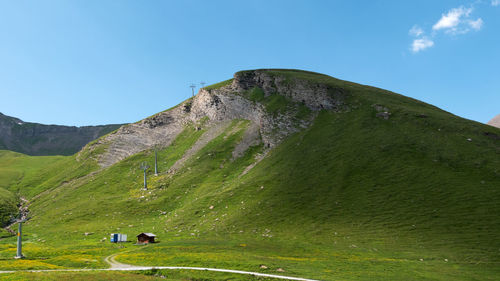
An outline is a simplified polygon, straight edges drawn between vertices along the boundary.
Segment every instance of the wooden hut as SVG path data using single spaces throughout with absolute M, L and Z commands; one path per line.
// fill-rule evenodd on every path
M 155 243 L 155 239 L 156 235 L 151 233 L 139 233 L 141 234 L 137 235 L 137 243 L 140 244 L 151 243 Z

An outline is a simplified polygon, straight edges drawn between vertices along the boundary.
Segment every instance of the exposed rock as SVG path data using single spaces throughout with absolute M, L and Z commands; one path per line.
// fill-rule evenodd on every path
M 495 127 L 500 128 L 500 114 L 499 114 L 496 116 L 487 123 L 487 124 Z
M 344 99 L 347 94 L 345 90 L 338 88 L 332 88 L 324 84 L 319 84 L 304 80 L 294 79 L 290 80 L 265 70 L 256 70 L 236 73 L 232 84 L 216 89 L 209 90 L 201 89 L 196 96 L 173 108 L 150 117 L 136 123 L 123 126 L 118 130 L 86 148 L 91 149 L 102 145 L 107 146 L 106 152 L 102 154 L 98 160 L 101 166 L 107 167 L 127 157 L 157 145 L 168 146 L 188 124 L 194 124 L 197 129 L 203 127 L 208 129 L 193 147 L 171 168 L 172 172 L 181 167 L 184 162 L 215 137 L 222 133 L 233 119 L 245 119 L 251 122 L 242 140 L 235 148 L 233 152 L 233 159 L 240 157 L 249 147 L 263 143 L 266 149 L 271 149 L 291 134 L 307 127 L 315 117 L 314 111 L 325 109 L 337 111 L 345 109 Z M 261 88 L 266 96 L 277 94 L 284 96 L 293 104 L 303 104 L 313 111 L 308 118 L 296 119 L 293 108 L 286 112 L 277 112 L 269 113 L 263 104 L 244 98 L 244 92 L 255 87 Z M 196 125 L 202 123 L 202 126 Z
M 46 125 L 35 123 L 25 122 L 17 118 L 7 116 L 0 113 L 0 149 L 5 149 L 31 155 L 70 155 L 76 153 L 85 145 L 89 142 L 98 138 L 120 127 L 120 125 L 86 126 L 81 127 L 52 125 Z
M 388 112 L 389 110 L 388 108 L 383 106 L 384 105 L 377 104 L 372 105 L 373 109 L 374 107 L 376 111 L 379 112 Z
M 381 119 L 388 120 L 391 114 L 390 112 L 380 112 L 376 114 L 376 117 L 383 118 Z
M 388 120 L 391 115 L 388 108 L 384 106 L 377 104 L 372 105 L 372 107 L 374 107 L 377 112 L 376 115 L 376 117 L 381 118 L 385 120 Z
M 232 85 L 234 90 L 239 92 L 251 89 L 256 86 L 261 88 L 264 92 L 266 96 L 277 93 L 287 97 L 296 102 L 302 103 L 313 110 L 329 109 L 336 110 L 341 110 L 344 105 L 344 99 L 346 95 L 346 91 L 341 88 L 332 88 L 325 84 L 313 83 L 309 81 L 292 78 L 287 79 L 281 75 L 274 74 L 268 70 L 264 70 L 245 71 L 236 73 Z
M 220 122 L 213 126 L 209 128 L 185 154 L 178 160 L 174 164 L 171 168 L 169 172 L 174 172 L 181 168 L 186 161 L 192 156 L 196 154 L 199 151 L 212 140 L 218 136 L 230 125 L 230 121 Z
M 255 123 L 251 123 L 251 124 L 247 130 L 246 130 L 244 135 L 241 141 L 237 144 L 232 153 L 232 158 L 233 160 L 238 158 L 242 156 L 247 150 L 249 148 L 253 146 L 259 145 L 261 143 L 260 130 L 259 126 Z

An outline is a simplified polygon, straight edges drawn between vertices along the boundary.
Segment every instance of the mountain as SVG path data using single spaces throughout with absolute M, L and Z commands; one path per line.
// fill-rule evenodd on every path
M 79 151 L 85 144 L 114 130 L 120 127 L 121 125 L 85 126 L 81 127 L 52 125 L 46 125 L 35 123 L 25 122 L 17 118 L 4 115 L 0 112 L 0 149 L 9 150 L 30 155 L 70 155 Z
M 488 124 L 495 127 L 500 128 L 500 114 L 496 116 L 487 123 Z
M 141 265 L 191 266 L 236 269 L 324 280 L 495 280 L 500 273 L 500 129 L 458 117 L 431 105 L 385 90 L 336 79 L 326 75 L 299 70 L 262 69 L 237 72 L 232 79 L 201 89 L 197 95 L 168 110 L 120 128 L 88 144 L 77 155 L 43 159 L 24 176 L 13 180 L 4 188 L 26 198 L 32 219 L 25 224 L 25 254 L 31 258 L 25 264 L 6 259 L 14 252 L 15 237 L 0 239 L 0 269 L 85 268 L 108 267 L 103 258 L 115 253 L 118 262 Z M 108 242 L 110 233 L 125 233 L 131 240 L 142 231 L 157 234 L 158 243 L 141 248 L 128 243 L 117 245 Z M 148 187 L 144 190 L 142 164 L 147 164 Z M 228 280 L 228 276 L 207 276 L 199 277 L 214 280 Z M 158 175 L 154 175 L 155 149 L 158 157 Z M 171 276 L 167 270 L 147 273 Z M 30 278 L 48 277 L 38 272 Z

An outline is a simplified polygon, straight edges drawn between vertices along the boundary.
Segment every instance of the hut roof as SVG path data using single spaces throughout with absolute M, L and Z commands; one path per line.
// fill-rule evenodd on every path
M 142 235 L 144 235 L 150 237 L 156 237 L 156 235 L 152 233 L 141 233 L 138 235 L 136 236 L 138 237 Z

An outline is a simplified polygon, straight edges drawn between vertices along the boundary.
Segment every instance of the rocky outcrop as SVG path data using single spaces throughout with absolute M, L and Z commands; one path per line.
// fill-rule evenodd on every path
M 199 126 L 211 127 L 229 120 L 244 119 L 252 121 L 248 129 L 253 131 L 245 135 L 243 141 L 248 143 L 237 146 L 237 151 L 233 155 L 238 158 L 249 145 L 263 142 L 265 147 L 269 149 L 277 145 L 290 134 L 307 127 L 312 121 L 316 112 L 323 109 L 338 111 L 343 109 L 346 94 L 344 90 L 339 88 L 332 88 L 327 85 L 304 80 L 287 78 L 265 70 L 257 70 L 236 73 L 232 83 L 216 89 L 201 89 L 196 96 L 171 109 L 140 121 L 136 123 L 123 126 L 118 130 L 86 148 L 93 149 L 101 144 L 107 146 L 107 150 L 99 157 L 99 164 L 105 168 L 129 156 L 150 148 L 155 145 L 168 146 L 188 124 L 204 124 Z M 260 88 L 264 94 L 264 99 L 272 95 L 280 95 L 284 97 L 287 103 L 286 110 L 275 112 L 268 112 L 265 103 L 252 100 L 248 97 L 247 92 L 255 88 Z M 305 105 L 311 112 L 305 117 L 297 118 L 298 108 Z
M 120 127 L 121 125 L 88 126 L 80 127 L 52 125 L 46 125 L 35 123 L 25 122 L 17 118 L 7 116 L 0 113 L 0 149 L 4 149 L 31 155 L 70 155 L 76 153 L 85 145 L 89 142 L 98 138 Z
M 487 123 L 487 124 L 495 127 L 500 128 L 500 114 L 496 116 Z
M 343 108 L 346 91 L 341 88 L 332 87 L 323 83 L 316 83 L 303 79 L 295 78 L 273 73 L 273 70 L 264 70 L 244 71 L 235 74 L 233 85 L 234 90 L 239 91 L 243 91 L 248 90 L 256 86 L 261 88 L 264 92 L 266 96 L 277 93 L 289 98 L 293 101 L 302 103 L 312 110 L 330 109 L 331 110 L 340 110 Z

